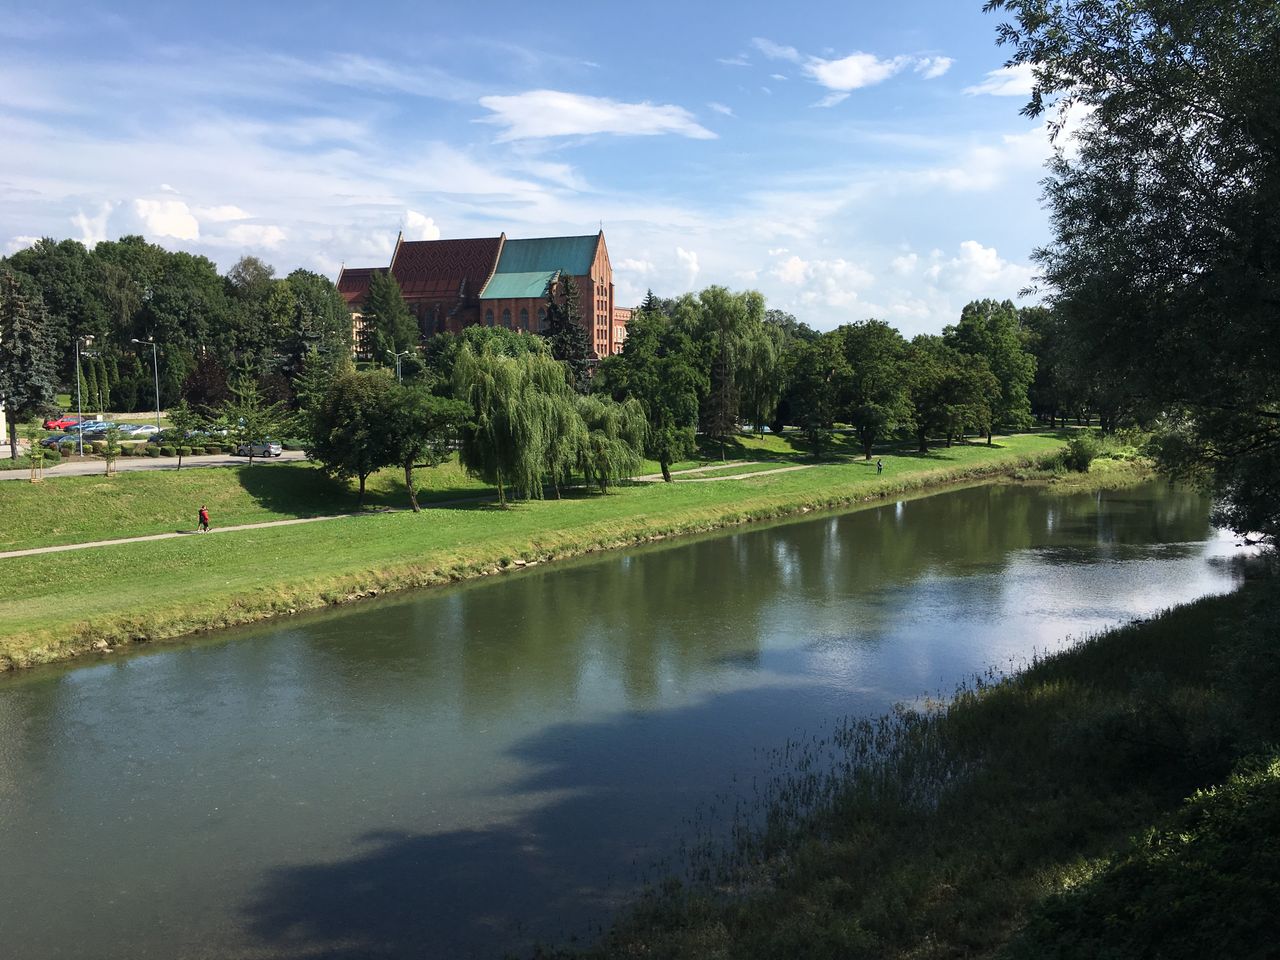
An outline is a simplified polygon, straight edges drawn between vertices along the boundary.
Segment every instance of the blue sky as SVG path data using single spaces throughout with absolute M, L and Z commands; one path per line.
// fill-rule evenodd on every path
M 1032 279 L 1028 254 L 1048 237 L 1038 186 L 1049 149 L 1043 123 L 1019 117 L 1028 78 L 1000 69 L 1006 54 L 993 44 L 997 18 L 982 15 L 980 0 L 900 0 L 896 3 L 575 4 L 259 3 L 41 4 L 0 19 L 0 251 L 11 252 L 44 235 L 94 241 L 137 231 L 168 247 L 207 254 L 225 270 L 244 253 L 258 254 L 284 273 L 299 265 L 335 276 L 339 266 L 385 265 L 399 230 L 408 238 L 582 234 L 605 228 L 621 304 L 636 302 L 648 287 L 666 296 L 716 283 L 762 290 L 769 302 L 822 329 L 875 315 L 911 334 L 938 331 L 973 297 L 1011 297 Z

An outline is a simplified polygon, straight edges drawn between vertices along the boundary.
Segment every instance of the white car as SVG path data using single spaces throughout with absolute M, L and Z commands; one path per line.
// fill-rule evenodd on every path
M 146 436 L 159 432 L 159 428 L 152 424 L 140 424 L 134 426 L 130 433 L 134 436 Z
M 279 457 L 282 453 L 282 447 L 280 443 L 272 441 L 255 444 L 240 444 L 236 449 L 236 454 L 240 456 L 265 457 Z

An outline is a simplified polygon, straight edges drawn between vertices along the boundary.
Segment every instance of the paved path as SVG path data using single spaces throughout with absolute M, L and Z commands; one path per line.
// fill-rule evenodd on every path
M 66 476 L 105 475 L 105 461 L 95 459 L 72 462 L 63 462 L 55 467 L 44 469 L 44 480 L 51 480 Z M 157 470 L 172 470 L 177 467 L 178 457 L 122 457 L 115 461 L 114 470 L 121 473 L 127 472 Z M 246 458 L 223 453 L 222 455 L 195 455 L 182 458 L 182 469 L 247 465 L 250 461 Z M 306 459 L 304 451 L 283 451 L 280 457 L 272 458 L 254 457 L 254 465 L 268 465 L 280 462 L 294 462 Z M 29 480 L 29 469 L 0 471 L 0 480 Z
M 799 470 L 808 469 L 818 464 L 804 464 L 784 466 L 774 469 L 711 477 L 690 476 L 696 474 L 733 467 L 759 466 L 768 463 L 768 461 L 738 461 L 716 464 L 680 471 L 672 471 L 672 479 L 683 482 L 714 482 L 726 480 L 739 480 L 772 475 Z M 661 473 L 635 477 L 635 481 L 650 482 L 660 481 L 664 479 Z

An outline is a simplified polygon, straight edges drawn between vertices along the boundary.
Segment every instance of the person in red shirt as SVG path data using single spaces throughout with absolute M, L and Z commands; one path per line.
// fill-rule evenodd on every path
M 203 504 L 199 510 L 199 532 L 208 532 L 209 528 L 209 514 L 206 506 Z

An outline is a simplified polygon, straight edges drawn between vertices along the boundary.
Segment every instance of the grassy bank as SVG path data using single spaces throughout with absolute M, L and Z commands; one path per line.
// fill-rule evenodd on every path
M 1003 681 L 990 677 L 962 689 L 948 704 L 903 711 L 876 721 L 853 722 L 793 750 L 767 795 L 767 827 L 734 831 L 740 842 L 723 860 L 703 863 L 704 880 L 688 887 L 672 882 L 619 924 L 587 958 L 943 958 L 1273 957 L 1280 933 L 1280 679 L 1280 609 L 1273 572 L 1233 596 L 1211 598 L 1093 638 Z
M 745 522 L 858 503 L 961 480 L 1000 475 L 1050 457 L 1063 443 L 1057 434 L 1026 434 L 1002 439 L 996 446 L 959 446 L 923 454 L 885 456 L 884 475 L 876 476 L 874 464 L 850 460 L 736 481 L 639 485 L 608 494 L 518 504 L 506 510 L 475 503 L 411 514 L 376 514 L 294 526 L 117 546 L 67 553 L 5 559 L 0 567 L 0 669 L 64 659 L 88 651 L 95 642 L 115 644 L 161 639 L 354 599 L 373 592 L 447 582 L 511 569 L 521 562 L 539 562 Z M 193 499 L 174 490 L 156 498 L 178 502 L 186 515 Z M 260 478 L 280 468 L 274 466 L 239 470 L 239 476 Z M 272 508 L 272 500 L 249 491 L 263 508 Z M 181 482 L 221 471 L 186 473 Z M 121 488 L 136 477 L 120 476 Z

